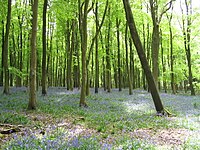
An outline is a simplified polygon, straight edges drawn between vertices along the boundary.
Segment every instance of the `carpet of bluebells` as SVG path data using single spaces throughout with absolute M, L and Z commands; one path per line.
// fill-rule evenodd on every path
M 150 93 L 143 90 L 137 89 L 133 91 L 133 95 L 129 95 L 127 88 L 120 92 L 114 88 L 110 94 L 100 89 L 98 94 L 94 94 L 94 90 L 91 89 L 90 94 L 86 99 L 89 108 L 79 108 L 80 90 L 76 89 L 67 92 L 66 88 L 48 88 L 48 96 L 42 96 L 39 88 L 37 99 L 38 106 L 36 111 L 27 111 L 28 99 L 28 91 L 25 87 L 21 88 L 10 88 L 11 94 L 7 95 L 0 94 L 0 131 L 8 129 L 5 125 L 19 126 L 21 132 L 16 132 L 8 135 L 0 134 L 0 149 L 15 150 L 28 149 L 47 150 L 66 150 L 70 149 L 91 150 L 110 150 L 114 149 L 118 150 L 125 149 L 172 149 L 176 148 L 181 149 L 200 149 L 200 96 L 190 96 L 187 94 L 183 94 L 172 95 L 174 94 L 161 93 L 161 98 L 166 109 L 172 113 L 173 117 L 159 117 L 154 114 L 156 114 L 153 102 Z M 0 87 L 0 92 L 4 90 Z

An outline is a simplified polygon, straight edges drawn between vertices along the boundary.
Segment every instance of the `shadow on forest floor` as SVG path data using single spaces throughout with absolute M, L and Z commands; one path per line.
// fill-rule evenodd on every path
M 154 149 L 169 149 L 177 146 L 181 149 L 187 149 L 188 147 L 199 148 L 198 141 L 200 138 L 200 96 L 175 95 L 163 93 L 160 94 L 164 105 L 170 111 L 176 115 L 173 117 L 157 117 L 150 93 L 140 89 L 133 90 L 133 95 L 128 95 L 128 90 L 126 89 L 120 92 L 114 88 L 110 94 L 100 89 L 98 94 L 94 94 L 94 89 L 90 90 L 91 95 L 86 98 L 89 108 L 80 108 L 79 105 L 80 90 L 76 89 L 68 92 L 66 88 L 58 87 L 49 87 L 47 96 L 42 96 L 39 90 L 37 95 L 38 105 L 38 109 L 35 111 L 27 111 L 28 99 L 28 89 L 24 87 L 21 88 L 10 88 L 11 95 L 6 95 L 0 94 L 0 131 L 6 130 L 12 127 L 20 125 L 20 132 L 6 135 L 0 134 L 1 139 L 0 143 L 7 143 L 6 147 L 13 147 L 17 142 L 21 144 L 23 149 L 26 146 L 30 147 L 31 143 L 35 143 L 35 148 L 45 149 L 45 146 L 55 149 L 66 149 L 67 146 L 70 149 L 82 149 L 129 149 L 133 148 Z M 55 142 L 60 143 L 57 148 Z M 68 139 L 62 145 L 64 139 Z M 0 87 L 0 91 L 2 91 L 2 87 Z M 46 142 L 50 140 L 50 143 Z

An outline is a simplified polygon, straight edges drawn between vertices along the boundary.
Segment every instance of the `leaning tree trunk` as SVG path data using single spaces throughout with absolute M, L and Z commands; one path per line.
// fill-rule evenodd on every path
M 4 52 L 3 51 L 4 56 L 3 54 L 4 59 L 2 60 L 4 60 L 3 64 L 4 78 L 4 89 L 3 93 L 5 94 L 9 94 L 9 76 L 8 61 L 8 42 L 10 26 L 11 18 L 11 0 L 8 0 L 8 6 L 7 17 L 6 30 L 4 44 L 3 50 Z
M 37 22 L 38 6 L 38 0 L 34 0 L 34 2 L 32 6 L 33 15 L 32 24 L 32 28 L 31 41 L 30 64 L 30 92 L 28 108 L 29 110 L 34 109 L 36 109 L 36 65 L 37 61 L 36 50 L 37 27 Z
M 156 110 L 159 115 L 163 115 L 164 113 L 164 108 L 161 101 L 156 85 L 152 74 L 146 58 L 141 41 L 138 33 L 137 30 L 133 16 L 130 5 L 128 0 L 123 0 L 125 12 L 126 12 L 126 17 L 129 27 L 131 36 L 137 51 L 140 61 L 142 65 L 142 67 L 145 73 L 150 90 L 154 103 Z

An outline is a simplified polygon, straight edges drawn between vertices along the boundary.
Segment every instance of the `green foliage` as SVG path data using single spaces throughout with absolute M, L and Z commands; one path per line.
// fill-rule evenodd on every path
M 11 67 L 10 65 L 9 69 L 10 73 L 18 77 L 23 77 L 21 78 L 28 76 L 28 75 L 24 69 L 23 72 L 18 69 L 14 67 Z
M 140 141 L 136 139 L 131 139 L 127 137 L 124 138 L 118 141 L 120 149 L 126 150 L 124 149 L 131 150 L 136 150 L 140 149 L 145 150 L 154 150 L 156 149 L 155 146 L 154 146 L 150 144 L 146 141 Z
M 10 124 L 29 124 L 31 122 L 29 118 L 27 116 L 20 114 L 19 114 L 12 112 L 7 112 L 3 111 L 1 112 L 0 113 L 0 121 L 1 123 Z

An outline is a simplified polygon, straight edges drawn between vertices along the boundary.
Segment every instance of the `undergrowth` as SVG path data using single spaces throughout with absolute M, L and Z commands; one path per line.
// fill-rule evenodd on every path
M 52 88 L 47 96 L 42 96 L 38 92 L 37 101 L 38 106 L 36 111 L 27 111 L 28 101 L 28 93 L 20 90 L 14 92 L 10 95 L 0 95 L 0 123 L 5 124 L 12 124 L 16 125 L 21 124 L 27 126 L 38 126 L 38 128 L 44 128 L 44 126 L 54 124 L 59 121 L 68 120 L 74 125 L 80 125 L 96 131 L 96 135 L 94 134 L 90 135 L 90 137 L 86 137 L 82 136 L 67 138 L 67 135 L 61 135 L 56 132 L 48 135 L 38 137 L 34 133 L 21 136 L 14 136 L 12 140 L 4 145 L 4 149 L 29 149 L 31 146 L 36 149 L 78 149 L 103 149 L 154 149 L 157 147 L 146 141 L 140 140 L 135 138 L 129 137 L 129 133 L 137 129 L 149 129 L 153 130 L 175 128 L 186 128 L 192 130 L 196 130 L 200 127 L 195 124 L 198 120 L 191 121 L 191 124 L 187 124 L 188 120 L 184 113 L 186 113 L 194 117 L 198 118 L 200 113 L 199 109 L 197 109 L 199 106 L 198 97 L 191 98 L 190 100 L 182 96 L 177 96 L 166 94 L 161 95 L 162 98 L 167 109 L 175 115 L 175 117 L 181 119 L 171 119 L 167 117 L 157 117 L 154 108 L 150 94 L 144 91 L 140 91 L 138 90 L 134 91 L 134 95 L 128 95 L 128 91 L 119 92 L 113 91 L 111 94 L 102 92 L 98 94 L 92 94 L 86 98 L 89 106 L 88 108 L 79 108 L 79 98 L 80 96 L 79 91 L 72 93 L 66 91 L 66 89 L 62 89 Z M 39 116 L 51 116 L 50 120 L 47 119 L 45 123 L 41 120 L 31 118 L 32 115 Z M 187 140 L 183 146 L 187 148 L 187 147 L 191 146 L 191 142 Z M 111 137 L 116 139 L 110 143 L 105 141 Z M 187 108 L 181 108 L 187 103 Z M 196 144 L 192 144 L 192 146 L 196 148 Z M 127 135 L 127 138 L 123 137 Z

